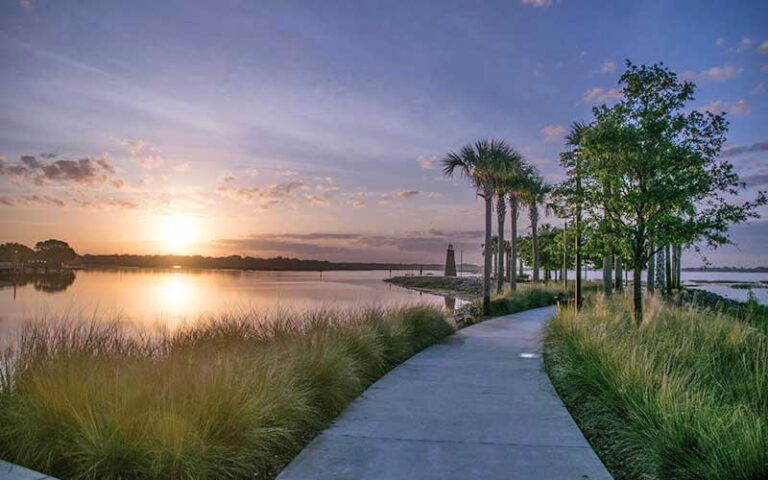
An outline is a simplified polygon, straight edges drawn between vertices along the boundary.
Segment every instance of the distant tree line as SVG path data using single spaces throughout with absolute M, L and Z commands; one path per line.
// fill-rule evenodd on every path
M 342 270 L 352 271 L 371 270 L 416 270 L 420 268 L 427 270 L 442 270 L 443 265 L 439 264 L 368 263 L 362 262 L 334 262 L 319 260 L 306 260 L 281 256 L 270 258 L 263 258 L 234 255 L 222 257 L 215 257 L 196 255 L 183 256 L 176 255 L 95 255 L 86 254 L 81 256 L 77 259 L 76 264 L 84 266 L 110 266 L 156 268 L 171 268 L 177 266 L 187 268 L 201 268 L 288 271 L 319 271 Z
M 54 239 L 49 239 L 35 243 L 34 249 L 20 243 L 8 243 L 0 244 L 0 262 L 5 262 L 24 267 L 32 265 L 60 269 L 63 265 L 71 262 L 77 258 L 77 254 L 73 248 L 66 242 Z

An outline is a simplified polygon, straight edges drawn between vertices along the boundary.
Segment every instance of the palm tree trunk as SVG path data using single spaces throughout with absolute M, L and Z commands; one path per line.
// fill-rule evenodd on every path
M 496 289 L 497 293 L 501 293 L 503 289 L 504 279 L 504 259 L 505 255 L 504 229 L 504 225 L 506 217 L 506 203 L 504 195 L 502 194 L 497 195 L 497 210 L 498 232 L 497 238 L 498 242 L 497 251 L 498 251 L 497 282 Z
M 539 271 L 540 267 L 539 262 L 538 233 L 538 205 L 530 205 L 530 216 L 532 235 L 533 272 L 533 282 L 539 282 L 540 278 Z
M 615 258 L 615 278 L 614 287 L 617 292 L 623 292 L 623 258 L 617 255 Z
M 515 270 L 517 262 L 517 225 L 519 213 L 517 199 L 514 195 L 510 195 L 509 198 L 510 212 L 511 230 L 510 245 L 511 243 L 510 254 L 510 267 L 509 274 L 510 290 L 516 290 L 517 276 Z
M 484 192 L 485 208 L 485 239 L 484 260 L 483 283 L 483 315 L 490 315 L 490 289 L 492 265 L 492 250 L 491 246 L 492 228 L 492 208 L 493 190 L 487 187 Z

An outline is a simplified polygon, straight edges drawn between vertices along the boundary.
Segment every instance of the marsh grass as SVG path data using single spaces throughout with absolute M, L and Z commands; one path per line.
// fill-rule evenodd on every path
M 88 479 L 247 478 L 270 478 L 372 381 L 416 352 L 444 338 L 453 331 L 440 311 L 423 306 L 398 309 L 363 309 L 343 312 L 319 311 L 268 318 L 255 315 L 232 315 L 213 318 L 171 333 L 137 336 L 128 334 L 117 324 L 90 322 L 30 324 L 20 332 L 13 351 L 5 352 L 0 388 L 0 458 L 62 478 Z
M 531 284 L 523 286 L 513 291 L 508 291 L 501 295 L 494 297 L 490 304 L 490 314 L 494 316 L 510 314 L 530 309 L 552 305 L 556 303 L 559 298 L 567 298 L 568 292 L 558 287 L 550 286 L 542 286 Z
M 571 310 L 559 312 L 548 328 L 545 345 L 547 369 L 558 391 L 586 435 L 616 479 L 768 479 L 768 337 L 749 324 L 720 314 L 692 307 L 669 306 L 655 296 L 645 300 L 646 319 L 639 329 L 633 326 L 630 297 L 616 296 L 608 301 L 600 295 L 578 315 Z

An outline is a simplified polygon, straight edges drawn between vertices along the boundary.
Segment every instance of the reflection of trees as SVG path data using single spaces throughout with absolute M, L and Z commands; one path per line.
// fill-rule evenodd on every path
M 66 290 L 71 285 L 74 283 L 76 276 L 75 272 L 71 270 L 65 270 L 56 272 L 40 273 L 27 273 L 15 276 L 2 282 L 2 286 L 7 287 L 22 287 L 31 284 L 35 290 L 47 293 L 54 293 Z

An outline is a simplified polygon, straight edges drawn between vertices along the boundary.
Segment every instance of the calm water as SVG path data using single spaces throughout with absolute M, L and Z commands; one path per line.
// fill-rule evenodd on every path
M 171 328 L 196 319 L 202 315 L 254 309 L 258 310 L 332 308 L 379 305 L 427 304 L 452 307 L 452 301 L 441 296 L 422 294 L 383 282 L 390 274 L 386 271 L 335 272 L 264 272 L 259 271 L 114 269 L 67 272 L 66 276 L 0 289 L 0 336 L 28 320 L 66 316 L 75 318 L 95 316 L 110 320 L 118 317 L 133 327 L 162 325 Z

